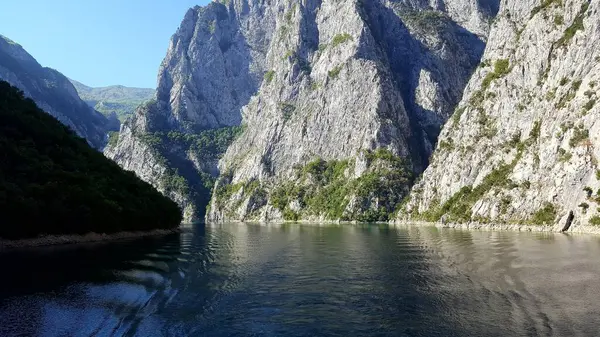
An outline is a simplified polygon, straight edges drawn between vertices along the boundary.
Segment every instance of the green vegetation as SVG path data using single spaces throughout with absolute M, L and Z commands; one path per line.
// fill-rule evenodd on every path
M 565 94 L 555 106 L 557 109 L 561 109 L 565 107 L 567 103 L 571 101 L 574 97 L 575 98 L 576 94 L 580 87 L 582 82 L 581 80 L 576 80 L 572 82 L 570 90 Z
M 557 212 L 555 207 L 552 203 L 546 202 L 543 207 L 534 213 L 530 219 L 529 223 L 530 222 L 535 225 L 549 225 L 553 224 L 556 218 Z
M 592 194 L 593 194 L 593 190 L 588 186 L 586 186 L 583 190 L 585 193 L 586 191 L 587 198 L 591 198 Z
M 82 234 L 90 232 L 111 233 L 127 230 L 147 230 L 159 228 L 172 228 L 178 226 L 181 220 L 181 214 L 176 204 L 165 197 L 130 172 L 123 171 L 119 166 L 88 146 L 86 142 L 51 116 L 39 109 L 32 100 L 24 98 L 23 93 L 5 82 L 0 82 L 0 152 L 4 158 L 0 161 L 0 202 L 2 206 L 4 220 L 0 229 L 0 237 L 13 239 L 50 234 Z
M 584 111 L 589 111 L 595 106 L 596 102 L 596 100 L 594 99 L 590 99 L 583 107 Z
M 306 216 L 322 216 L 330 220 L 355 220 L 364 222 L 381 221 L 387 221 L 397 208 L 408 189 L 412 178 L 410 172 L 401 159 L 386 149 L 365 152 L 369 168 L 363 175 L 355 179 L 348 179 L 348 172 L 354 168 L 354 163 L 346 160 L 336 160 L 328 161 L 318 158 L 296 169 L 297 178 L 296 183 L 289 183 L 278 187 L 270 193 L 270 203 L 276 208 L 282 211 L 285 219 L 293 221 Z M 289 206 L 295 200 L 301 207 L 300 213 L 293 211 Z M 347 209 L 352 196 L 355 200 L 354 207 Z
M 510 67 L 509 69 L 510 64 L 508 59 L 500 59 L 495 62 L 494 67 L 494 71 L 487 74 L 482 83 L 482 89 L 486 91 L 494 80 L 502 78 L 510 72 Z
M 540 123 L 536 122 L 530 134 L 530 138 L 523 142 L 519 142 L 520 134 L 514 135 L 510 142 L 515 142 L 515 147 L 518 151 L 510 164 L 502 164 L 497 167 L 488 174 L 478 186 L 465 186 L 457 192 L 445 202 L 441 205 L 438 203 L 432 204 L 429 210 L 417 215 L 417 218 L 421 218 L 427 221 L 437 221 L 446 214 L 448 221 L 467 222 L 475 219 L 472 214 L 473 205 L 479 200 L 484 197 L 486 193 L 495 189 L 510 189 L 519 187 L 519 185 L 514 183 L 509 177 L 517 163 L 521 159 L 526 147 L 530 146 L 539 136 L 539 131 L 541 127 Z M 524 182 L 523 186 L 528 185 L 524 188 L 530 188 L 529 182 Z
M 112 131 L 108 133 L 108 135 L 109 137 L 107 146 L 112 147 L 113 147 L 116 145 L 117 145 L 119 138 L 119 132 L 113 131 Z
M 293 115 L 296 110 L 296 109 L 295 105 L 288 103 L 284 102 L 279 104 L 279 108 L 282 114 L 284 120 L 286 121 L 292 118 Z
M 596 215 L 597 216 L 592 216 L 589 220 L 589 224 L 592 225 L 596 226 L 600 226 L 600 216 Z
M 583 203 L 580 203 L 578 207 L 582 208 L 582 212 L 585 214 L 589 208 L 589 204 L 585 202 L 581 202 Z
M 155 160 L 166 169 L 160 181 L 161 188 L 168 192 L 174 192 L 193 200 L 198 208 L 199 215 L 203 215 L 206 206 L 209 202 L 216 178 L 209 173 L 203 171 L 199 172 L 188 163 L 180 161 L 172 162 L 178 158 L 172 155 L 171 150 L 175 148 L 183 152 L 192 154 L 200 161 L 217 161 L 229 146 L 244 130 L 244 126 L 234 126 L 200 131 L 194 134 L 184 133 L 176 131 L 139 134 L 135 136 L 149 146 L 153 152 Z M 181 172 L 174 167 L 182 168 Z
M 275 76 L 275 71 L 273 70 L 269 70 L 271 71 L 266 72 L 264 76 L 264 81 L 265 79 L 266 84 L 270 84 L 274 78 Z
M 429 10 L 408 10 L 404 8 L 399 12 L 404 22 L 405 21 L 412 25 L 417 26 L 423 30 L 430 31 L 438 31 L 443 28 L 451 22 L 451 19 L 441 11 Z
M 339 75 L 342 69 L 343 65 L 338 65 L 328 72 L 328 74 L 329 78 L 334 79 L 336 79 Z
M 154 96 L 155 90 L 142 88 L 132 88 L 121 86 L 113 86 L 97 88 L 92 88 L 84 85 L 74 80 L 70 80 L 75 87 L 79 95 L 87 104 L 106 116 L 110 116 L 113 112 L 116 113 L 118 119 L 122 122 L 134 114 L 136 108 L 143 103 L 149 100 Z
M 344 34 L 337 34 L 337 35 L 333 37 L 331 44 L 332 47 L 335 48 L 340 45 L 352 40 L 353 40 L 353 38 L 350 34 L 346 33 L 342 33 Z
M 583 22 L 586 13 L 589 7 L 589 4 L 586 0 L 582 5 L 578 14 L 571 25 L 564 31 L 563 35 L 560 39 L 555 42 L 554 46 L 559 48 L 562 47 L 567 46 L 575 35 L 577 31 L 584 29 Z
M 569 142 L 570 147 L 575 147 L 583 143 L 584 141 L 589 139 L 589 130 L 585 129 L 584 129 L 582 125 L 579 125 L 578 127 L 574 129 L 574 133 L 572 137 Z
M 558 158 L 559 162 L 567 162 L 571 160 L 572 156 L 573 155 L 569 152 L 568 152 L 562 148 L 559 148 L 558 151 L 559 156 Z
M 464 107 L 457 108 L 452 116 L 453 126 L 455 127 L 459 124 L 460 120 L 461 117 L 466 109 L 466 107 L 462 106 Z
M 536 14 L 545 9 L 548 8 L 554 4 L 558 6 L 562 6 L 562 0 L 543 0 L 541 4 L 533 8 L 532 12 L 531 10 L 530 18 L 533 18 Z
M 569 81 L 569 79 L 565 77 L 561 78 L 561 79 L 559 83 L 560 86 L 562 86 L 566 85 Z
M 564 19 L 563 15 L 555 15 L 554 18 L 554 24 L 558 26 L 563 24 L 564 23 Z

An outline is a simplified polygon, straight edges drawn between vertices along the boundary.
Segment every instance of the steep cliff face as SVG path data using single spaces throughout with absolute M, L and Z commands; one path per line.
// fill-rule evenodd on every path
M 133 171 L 177 202 L 184 210 L 184 221 L 203 220 L 214 181 L 219 173 L 217 166 L 218 160 L 229 144 L 241 129 L 241 109 L 257 91 L 263 76 L 267 50 L 272 36 L 276 6 L 266 6 L 267 1 L 256 1 L 250 2 L 237 0 L 226 4 L 214 2 L 204 7 L 196 7 L 188 11 L 180 27 L 172 38 L 167 55 L 159 70 L 156 98 L 138 109 L 135 115 L 122 126 L 119 136 L 104 153 L 125 168 Z
M 597 103 L 600 84 L 600 1 L 574 0 L 563 1 L 505 0 L 492 27 L 482 63 L 467 86 L 462 100 L 452 118 L 443 129 L 431 164 L 413 190 L 412 197 L 399 217 L 404 218 L 410 215 L 436 220 L 445 214 L 449 220 L 542 223 L 564 225 L 572 211 L 575 225 L 600 224 L 600 174 L 598 163 L 600 152 L 600 109 Z
M 478 2 L 436 2 L 434 6 L 418 1 L 299 1 L 285 0 L 262 7 L 273 9 L 272 39 L 268 45 L 264 66 L 264 79 L 258 92 L 243 109 L 244 132 L 229 148 L 220 164 L 221 177 L 217 183 L 207 218 L 209 221 L 306 219 L 319 220 L 387 220 L 407 191 L 412 175 L 424 169 L 442 124 L 448 117 L 461 97 L 462 92 L 483 51 L 488 21 L 496 12 L 493 3 L 483 5 Z
M 0 35 L 0 79 L 6 81 L 22 90 L 26 96 L 34 100 L 39 107 L 72 129 L 80 136 L 86 139 L 95 149 L 102 149 L 106 143 L 106 133 L 109 122 L 106 118 L 82 101 L 73 86 L 65 76 L 53 69 L 43 67 L 18 44 L 5 37 Z

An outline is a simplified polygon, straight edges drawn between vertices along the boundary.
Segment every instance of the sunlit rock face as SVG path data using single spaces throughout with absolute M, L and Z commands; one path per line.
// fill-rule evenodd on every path
M 286 219 L 331 220 L 387 220 L 407 191 L 413 177 L 425 168 L 442 124 L 446 121 L 461 98 L 463 89 L 479 61 L 484 49 L 490 21 L 497 11 L 497 4 L 471 1 L 452 1 L 429 3 L 425 1 L 286 1 L 232 1 L 226 8 L 231 12 L 256 15 L 264 30 L 253 32 L 242 29 L 251 49 L 265 52 L 260 62 L 263 74 L 259 89 L 241 111 L 245 130 L 229 148 L 219 165 L 221 174 L 215 189 L 207 219 L 211 221 L 242 220 L 276 221 Z M 398 169 L 398 159 L 407 175 L 390 173 Z M 255 41 L 265 42 L 254 48 Z
M 399 218 L 420 214 L 433 220 L 446 213 L 449 219 L 459 221 L 531 222 L 564 225 L 570 211 L 574 214 L 573 227 L 600 222 L 598 205 L 600 140 L 600 110 L 597 103 L 600 78 L 600 2 L 583 0 L 567 1 L 506 1 L 501 2 L 500 10 L 491 28 L 482 63 L 469 82 L 453 117 L 443 128 L 432 162 L 423 175 L 422 180 L 413 189 L 411 199 Z

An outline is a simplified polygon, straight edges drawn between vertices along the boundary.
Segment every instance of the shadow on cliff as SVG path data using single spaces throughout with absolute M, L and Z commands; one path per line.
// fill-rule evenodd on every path
M 461 99 L 463 91 L 475 69 L 479 64 L 485 48 L 485 43 L 475 34 L 462 27 L 448 17 L 434 16 L 429 18 L 420 11 L 415 11 L 416 15 L 421 15 L 422 24 L 432 31 L 426 33 L 436 35 L 443 41 L 438 50 L 432 50 L 417 38 L 407 27 L 400 16 L 391 8 L 384 6 L 380 1 L 363 1 L 362 5 L 364 10 L 364 18 L 373 35 L 379 43 L 380 50 L 385 56 L 392 71 L 396 88 L 401 93 L 410 123 L 411 133 L 409 143 L 414 168 L 417 173 L 421 172 L 429 165 L 429 159 L 443 125 L 450 116 Z M 426 108 L 418 104 L 416 96 L 422 70 L 429 72 L 434 83 L 439 86 L 438 93 L 440 97 L 432 97 L 442 102 L 441 111 L 437 112 Z M 457 62 L 456 56 L 463 56 L 462 63 Z M 489 12 L 494 13 L 494 6 L 489 5 Z M 497 0 L 485 0 L 496 5 Z M 452 69 L 458 70 L 452 73 Z
M 229 92 L 221 92 L 222 95 L 229 95 L 235 106 L 229 113 L 231 118 L 219 119 L 216 107 L 206 103 L 206 95 L 211 93 L 202 89 L 202 85 L 208 85 L 199 78 L 191 78 L 184 81 L 180 90 L 187 92 L 187 96 L 195 96 L 200 103 L 192 113 L 205 118 L 195 121 L 190 119 L 187 111 L 174 111 L 172 89 L 175 84 L 172 71 L 164 70 L 160 73 L 156 102 L 146 110 L 145 128 L 148 133 L 175 131 L 190 134 L 198 134 L 207 130 L 241 125 L 242 117 L 241 110 L 258 91 L 262 75 L 260 71 L 252 70 L 253 57 L 247 37 L 240 31 L 244 15 L 250 15 L 249 3 L 244 3 L 241 13 L 237 14 L 233 3 L 226 4 L 211 1 L 196 18 L 195 27 L 201 27 L 199 21 L 206 20 L 214 20 L 213 27 L 210 35 L 205 31 L 205 40 L 196 40 L 200 34 L 191 35 L 184 40 L 186 52 L 180 55 L 188 69 L 196 69 L 195 73 L 210 73 L 216 70 L 209 65 L 193 61 L 187 50 L 194 48 L 194 44 L 216 43 L 214 58 L 220 58 L 229 68 L 225 75 L 233 89 Z M 198 221 L 203 222 L 212 191 L 208 186 L 212 185 L 207 181 L 209 175 L 216 179 L 219 175 L 218 158 L 224 153 L 211 153 L 210 159 L 202 162 L 202 168 L 198 168 L 188 157 L 187 153 L 189 149 L 185 146 L 175 142 L 158 147 L 159 152 L 167 159 L 167 166 L 175 171 L 187 181 L 190 191 L 188 198 L 196 205 Z M 240 81 L 242 76 L 245 86 L 233 84 Z M 208 118 L 214 118 L 213 122 L 208 122 Z M 258 27 L 258 31 L 266 28 Z M 215 26 L 219 27 L 215 33 Z

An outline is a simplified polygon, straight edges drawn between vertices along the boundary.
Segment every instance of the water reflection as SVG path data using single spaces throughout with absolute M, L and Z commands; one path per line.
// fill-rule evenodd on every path
M 343 335 L 438 336 L 573 335 L 592 336 L 600 333 L 594 322 L 600 313 L 600 263 L 597 258 L 600 251 L 600 240 L 596 237 L 556 235 L 535 233 L 477 232 L 417 227 L 391 228 L 382 225 L 332 226 L 309 226 L 213 225 L 192 228 L 178 235 L 116 243 L 26 250 L 0 254 L 0 265 L 5 272 L 0 280 L 0 335 L 83 336 L 152 336 Z

